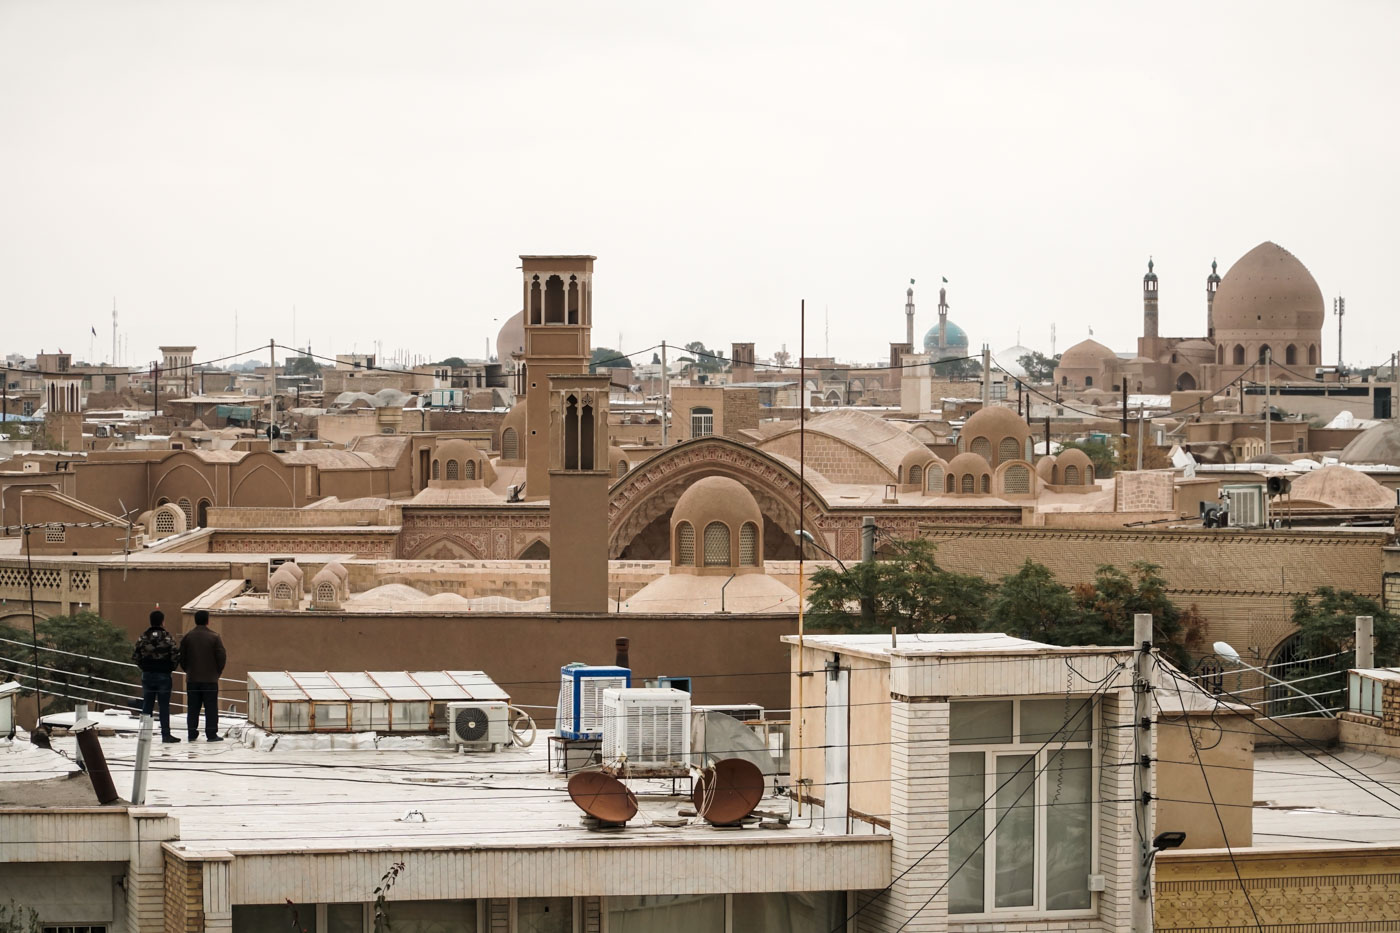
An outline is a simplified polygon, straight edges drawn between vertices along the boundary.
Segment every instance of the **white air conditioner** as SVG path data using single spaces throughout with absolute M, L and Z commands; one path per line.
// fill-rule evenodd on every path
M 465 701 L 446 704 L 449 736 L 452 742 L 460 746 L 490 750 L 497 746 L 504 746 L 510 742 L 509 721 L 509 708 L 507 703 L 496 701 Z
M 701 705 L 693 707 L 698 711 L 704 711 L 720 713 L 731 717 L 742 722 L 760 721 L 764 719 L 764 708 L 757 704 L 736 704 L 732 705 Z
M 1249 528 L 1257 528 L 1266 527 L 1268 523 L 1266 490 L 1264 484 L 1235 484 L 1222 486 L 1221 497 L 1225 502 L 1228 510 L 1228 522 L 1230 527 Z
M 644 769 L 681 768 L 687 766 L 690 755 L 691 698 L 689 693 L 672 688 L 616 688 L 603 690 L 603 732 L 601 753 L 605 763 L 625 759 L 628 767 Z

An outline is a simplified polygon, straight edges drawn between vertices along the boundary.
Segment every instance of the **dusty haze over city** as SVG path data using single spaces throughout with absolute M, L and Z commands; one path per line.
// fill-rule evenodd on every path
M 160 342 L 198 344 L 198 360 L 293 339 L 319 353 L 373 351 L 479 357 L 519 302 L 518 253 L 587 252 L 599 256 L 594 344 L 638 351 L 662 341 L 755 341 L 760 357 L 798 345 L 798 299 L 808 300 L 808 353 L 877 361 L 904 332 L 904 287 L 917 278 L 919 332 L 934 324 L 937 284 L 946 276 L 953 318 L 994 351 L 1016 342 L 1048 352 L 1053 321 L 1060 351 L 1088 335 L 1126 351 L 1141 331 L 1140 281 L 1149 253 L 1161 278 L 1161 333 L 1204 334 L 1204 277 L 1266 239 L 1279 242 L 1307 264 L 1328 299 L 1345 294 L 1347 362 L 1379 362 L 1400 346 L 1392 295 L 1400 145 L 1391 115 L 1400 78 L 1400 5 L 1373 3 L 778 4 L 134 3 L 9 1 L 0 6 L 0 297 L 7 351 L 62 350 L 109 360 L 114 296 L 130 349 L 121 362 L 144 365 Z M 1336 319 L 1327 321 L 1322 360 L 1336 362 Z

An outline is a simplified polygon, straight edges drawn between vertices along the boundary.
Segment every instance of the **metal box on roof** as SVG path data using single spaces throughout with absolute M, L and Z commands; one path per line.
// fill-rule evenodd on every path
M 556 727 L 560 736 L 570 739 L 601 739 L 603 735 L 603 711 L 602 691 L 611 688 L 631 687 L 631 669 L 612 666 L 593 666 L 569 663 L 561 668 L 561 686 L 558 702 Z

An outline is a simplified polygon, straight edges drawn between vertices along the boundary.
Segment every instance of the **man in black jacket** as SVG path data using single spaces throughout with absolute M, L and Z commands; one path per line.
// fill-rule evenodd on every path
M 172 687 L 172 673 L 179 662 L 179 648 L 171 634 L 163 628 L 164 616 L 160 609 L 150 613 L 150 626 L 138 639 L 133 650 L 132 657 L 142 671 L 143 715 L 150 715 L 159 701 L 162 739 L 163 743 L 178 743 L 180 739 L 171 732 L 169 719 Z
M 192 742 L 197 739 L 201 705 L 205 712 L 205 731 L 207 742 L 223 741 L 217 732 L 218 722 L 218 682 L 226 664 L 226 652 L 220 636 L 209 627 L 209 613 L 205 610 L 197 610 L 194 615 L 195 628 L 183 635 L 179 647 L 180 665 L 186 674 L 188 740 Z

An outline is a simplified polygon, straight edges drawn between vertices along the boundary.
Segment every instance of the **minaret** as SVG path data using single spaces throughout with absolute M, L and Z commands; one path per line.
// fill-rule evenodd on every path
M 521 255 L 524 293 L 525 324 L 524 377 L 527 434 L 525 441 L 526 473 L 525 500 L 532 501 L 550 498 L 550 378 L 556 375 L 586 375 L 589 367 L 591 324 L 591 279 L 595 257 L 582 255 Z
M 1213 313 L 1213 302 L 1221 279 L 1217 272 L 1217 262 L 1213 259 L 1211 265 L 1212 273 L 1208 276 L 1206 284 L 1208 339 L 1214 340 L 1215 332 Z
M 946 287 L 940 287 L 938 310 L 939 321 L 938 328 L 938 344 L 940 351 L 947 350 L 947 320 L 949 308 L 946 298 Z
M 1158 278 L 1153 269 L 1155 264 L 1149 257 L 1148 270 L 1143 279 L 1144 321 L 1143 337 L 1151 339 L 1157 338 L 1159 334 L 1158 323 Z
M 915 333 L 914 324 L 915 311 L 914 298 L 913 279 L 906 293 L 906 303 L 905 307 L 906 321 L 906 343 L 912 347 L 914 344 L 914 337 Z

